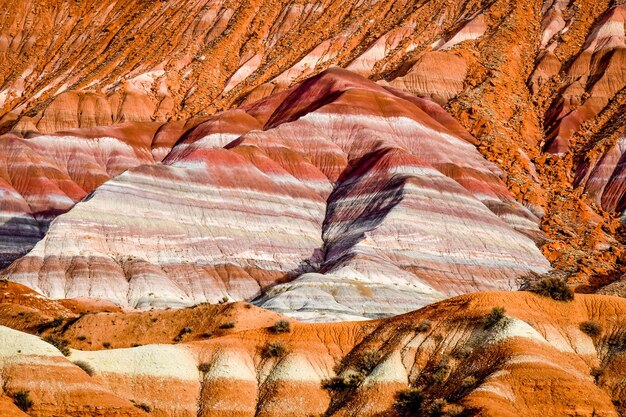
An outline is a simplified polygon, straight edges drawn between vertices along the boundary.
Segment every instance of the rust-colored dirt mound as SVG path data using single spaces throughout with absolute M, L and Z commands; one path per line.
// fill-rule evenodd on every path
M 0 406 L 9 415 L 21 416 L 10 397 L 25 389 L 34 405 L 27 411 L 30 416 L 75 415 L 141 415 L 148 410 L 156 416 L 294 416 L 311 415 L 344 416 L 377 416 L 422 415 L 440 409 L 444 415 L 517 416 L 573 415 L 584 416 L 621 416 L 624 394 L 620 388 L 626 359 L 626 301 L 616 297 L 578 294 L 572 302 L 556 301 L 526 292 L 479 293 L 453 298 L 401 316 L 377 321 L 312 324 L 303 324 L 242 303 L 198 306 L 184 310 L 134 313 L 95 313 L 65 316 L 69 321 L 44 331 L 45 340 L 0 326 L 0 365 L 4 381 Z M 62 339 L 89 350 L 67 350 L 65 358 L 54 346 L 65 348 Z M 190 328 L 177 337 L 170 332 L 183 324 Z M 151 339 L 158 344 L 120 348 Z M 399 398 L 418 398 L 422 401 L 398 403 Z M 197 335 L 197 331 L 215 330 L 213 336 Z M 2 309 L 0 318 L 5 324 L 9 309 Z M 88 342 L 111 339 L 105 346 Z M 36 381 L 27 376 L 37 373 Z

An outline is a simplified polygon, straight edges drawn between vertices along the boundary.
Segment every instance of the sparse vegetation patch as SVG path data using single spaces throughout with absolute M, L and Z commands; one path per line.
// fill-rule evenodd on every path
M 291 328 L 290 326 L 290 322 L 286 320 L 278 320 L 274 325 L 269 328 L 272 333 L 280 334 L 281 333 L 286 333 L 290 332 Z
M 73 363 L 80 368 L 86 373 L 90 376 L 92 377 L 95 372 L 92 366 L 88 363 L 84 361 L 74 361 Z
M 265 358 L 278 358 L 284 356 L 288 350 L 282 342 L 274 341 L 276 342 L 270 342 L 263 347 L 261 351 L 261 355 Z
M 68 348 L 69 344 L 70 343 L 66 340 L 62 338 L 53 335 L 42 338 L 44 341 L 54 346 L 65 356 L 69 356 L 71 353 L 70 349 Z
M 33 407 L 34 403 L 30 398 L 30 394 L 28 390 L 20 390 L 12 394 L 14 403 L 19 409 L 25 412 L 29 410 Z

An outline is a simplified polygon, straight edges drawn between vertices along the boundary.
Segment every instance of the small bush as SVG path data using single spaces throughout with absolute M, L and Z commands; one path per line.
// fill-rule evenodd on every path
M 465 359 L 469 357 L 473 353 L 473 349 L 469 346 L 464 345 L 462 346 L 457 347 L 451 352 L 451 356 L 457 359 Z
M 267 358 L 276 358 L 284 356 L 287 350 L 284 344 L 280 342 L 271 342 L 265 345 L 261 351 L 262 357 Z
M 449 404 L 446 408 L 445 412 L 445 416 L 448 417 L 455 417 L 464 415 L 465 411 L 465 409 L 463 406 L 455 404 Z
M 502 321 L 505 317 L 506 311 L 504 307 L 494 307 L 490 312 L 484 319 L 484 328 L 487 329 L 491 328 Z
M 471 388 L 475 386 L 477 382 L 477 380 L 475 377 L 471 376 L 466 376 L 462 381 L 461 386 L 466 389 Z
M 199 337 L 202 338 L 209 338 L 213 335 L 212 334 L 211 332 L 207 332 L 200 334 Z
M 67 340 L 54 336 L 49 336 L 42 339 L 44 340 L 44 341 L 54 346 L 65 356 L 69 356 L 71 353 L 68 347 L 69 343 Z
M 132 401 L 135 407 L 136 407 L 142 410 L 147 413 L 151 413 L 152 409 L 150 406 L 145 403 L 138 403 L 134 401 Z
M 428 408 L 428 414 L 433 417 L 438 417 L 443 416 L 446 414 L 445 412 L 448 405 L 447 401 L 444 399 L 439 398 L 441 399 L 438 399 L 434 400 Z
M 353 372 L 343 377 L 338 376 L 322 381 L 322 387 L 325 389 L 335 391 L 339 391 L 356 387 L 362 383 L 365 378 L 363 374 L 357 372 Z
M 64 324 L 64 318 L 62 317 L 55 317 L 49 324 L 49 326 L 54 328 L 57 327 L 58 327 Z
M 581 331 L 593 338 L 597 337 L 601 334 L 602 330 L 600 324 L 594 321 L 586 321 L 581 323 L 580 323 L 579 327 Z
M 357 364 L 357 368 L 362 374 L 369 375 L 379 363 L 381 359 L 381 356 L 379 352 L 372 351 L 364 353 L 361 357 L 358 358 Z
M 603 368 L 592 367 L 590 373 L 593 378 L 594 378 L 594 382 L 597 384 L 602 376 L 604 375 L 605 371 L 605 369 Z
M 95 372 L 92 366 L 88 363 L 84 361 L 74 361 L 73 363 L 80 368 L 86 373 L 90 376 L 92 377 Z
M 418 415 L 421 409 L 424 402 L 424 397 L 420 389 L 411 388 L 407 390 L 399 391 L 396 395 L 396 400 L 394 403 L 394 407 L 398 413 L 402 416 L 413 416 Z
M 424 333 L 430 331 L 432 327 L 432 323 L 426 319 L 418 324 L 415 330 L 419 333 Z
M 281 333 L 286 333 L 290 332 L 290 322 L 286 320 L 278 320 L 274 325 L 269 328 L 272 333 L 280 334 Z
M 530 290 L 535 293 L 542 296 L 551 298 L 557 301 L 571 301 L 574 299 L 574 295 L 571 289 L 567 285 L 564 280 L 558 278 L 552 277 L 543 279 L 532 286 Z
M 78 336 L 77 339 L 79 341 L 84 341 L 88 338 L 86 336 L 82 335 L 80 336 Z
M 111 343 L 109 342 L 104 342 L 103 341 L 102 346 L 107 349 L 111 348 Z
M 19 390 L 12 395 L 14 403 L 19 409 L 25 412 L 32 408 L 34 404 L 29 395 L 29 391 L 25 390 Z
M 434 366 L 432 372 L 428 375 L 428 379 L 431 384 L 443 384 L 446 380 L 450 371 L 450 366 L 445 360 Z
M 218 327 L 221 329 L 231 329 L 235 327 L 235 323 L 233 322 L 226 322 L 228 323 L 224 323 Z
M 183 339 L 186 334 L 188 334 L 192 333 L 193 329 L 190 327 L 185 327 L 181 329 L 179 333 L 174 339 L 174 341 L 179 342 Z
M 613 334 L 611 334 L 607 341 L 607 342 L 611 349 L 618 352 L 622 352 L 626 350 L 626 330 L 621 329 Z
M 209 363 L 202 363 L 198 365 L 198 370 L 202 373 L 206 373 L 210 370 L 211 366 Z

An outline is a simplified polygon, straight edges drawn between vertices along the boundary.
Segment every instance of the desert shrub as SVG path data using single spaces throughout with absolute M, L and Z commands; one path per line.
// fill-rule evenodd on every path
M 381 356 L 379 352 L 371 351 L 370 352 L 366 352 L 358 358 L 356 365 L 358 370 L 365 375 L 369 375 L 379 363 L 381 359 Z
M 109 342 L 104 342 L 103 341 L 102 346 L 107 349 L 111 348 L 111 343 Z
M 447 361 L 444 360 L 434 366 L 432 370 L 428 376 L 428 379 L 431 384 L 443 384 L 445 381 L 450 371 L 450 367 Z
M 432 323 L 430 321 L 426 320 L 424 320 L 417 325 L 415 330 L 419 333 L 422 333 L 430 331 L 432 327 Z
M 42 339 L 46 342 L 54 346 L 65 356 L 69 356 L 71 353 L 68 347 L 69 343 L 67 340 L 52 335 L 44 338 Z
M 84 341 L 88 338 L 86 337 L 87 336 L 81 335 L 77 337 L 77 340 L 82 341 Z
M 605 371 L 604 368 L 602 368 L 592 367 L 590 373 L 593 378 L 595 383 L 598 383 L 600 378 L 604 375 Z
M 342 377 L 338 376 L 322 381 L 322 387 L 325 389 L 335 391 L 339 391 L 356 387 L 360 385 L 365 379 L 364 375 L 358 372 L 352 372 L 347 375 Z
M 79 361 L 74 361 L 73 363 L 80 368 L 86 373 L 90 376 L 92 377 L 95 372 L 92 366 L 88 363 L 87 362 L 78 360 Z
M 398 413 L 402 416 L 414 416 L 420 413 L 422 406 L 424 402 L 424 397 L 421 390 L 415 388 L 411 388 L 406 390 L 400 391 L 396 393 L 396 399 L 394 403 L 394 407 Z
M 438 417 L 443 416 L 445 415 L 445 411 L 448 405 L 448 403 L 445 399 L 439 398 L 433 401 L 428 408 L 428 415 L 432 416 L 433 417 Z
M 581 331 L 593 338 L 597 337 L 601 334 L 602 330 L 600 324 L 594 321 L 587 321 L 580 323 L 579 327 Z
M 247 303 L 243 306 L 247 309 L 251 309 L 253 307 L 252 304 L 248 303 Z
M 557 301 L 571 301 L 574 299 L 574 295 L 571 289 L 567 285 L 564 280 L 550 276 L 549 278 L 545 278 L 535 283 L 530 287 L 530 291 L 542 296 L 551 298 Z
M 212 334 L 211 332 L 207 332 L 200 334 L 199 337 L 202 338 L 209 338 L 213 335 Z
M 477 379 L 473 376 L 468 376 L 464 378 L 461 383 L 462 388 L 469 389 L 467 388 L 471 388 L 475 386 L 477 382 Z
M 455 417 L 465 415 L 465 409 L 463 406 L 455 404 L 450 404 L 446 407 L 445 412 L 444 416 L 448 417 Z
M 484 328 L 487 329 L 491 328 L 502 321 L 505 317 L 506 311 L 504 307 L 494 307 L 490 312 L 484 319 Z
M 34 405 L 33 401 L 30 399 L 29 390 L 19 390 L 12 395 L 14 403 L 19 409 L 26 412 Z
M 226 322 L 228 323 L 224 323 L 219 326 L 220 329 L 231 329 L 235 327 L 235 323 L 233 322 Z
M 278 358 L 284 356 L 287 351 L 287 349 L 283 343 L 279 342 L 270 342 L 263 347 L 261 351 L 262 357 L 267 358 Z
M 186 334 L 188 334 L 192 333 L 193 329 L 190 327 L 185 327 L 181 329 L 178 334 L 174 339 L 174 341 L 179 342 L 183 339 Z
M 229 301 L 229 297 L 228 296 L 224 296 L 219 302 L 219 304 L 223 304 L 228 302 Z
M 486 347 L 477 348 L 468 356 L 459 362 L 449 361 L 446 356 L 442 356 L 441 352 L 426 364 L 416 380 L 411 382 L 411 389 L 399 391 L 396 395 L 394 407 L 400 416 L 405 417 L 455 416 L 468 415 L 474 415 L 472 410 L 466 410 L 458 403 L 479 386 L 491 375 L 501 369 L 510 357 L 509 352 L 504 344 L 490 344 Z
M 276 333 L 277 334 L 282 333 L 286 333 L 290 332 L 290 322 L 286 320 L 278 320 L 274 325 L 269 328 L 272 333 Z
M 211 366 L 209 363 L 202 363 L 198 365 L 198 370 L 202 373 L 206 373 L 210 370 Z
M 147 413 L 151 413 L 152 411 L 152 409 L 148 404 L 144 403 L 138 403 L 134 401 L 131 402 L 135 405 L 134 406 L 142 410 Z
M 617 329 L 609 334 L 607 338 L 607 343 L 611 349 L 610 354 L 614 354 L 620 352 L 626 351 L 626 329 Z
M 473 352 L 473 351 L 472 347 L 465 345 L 464 345 L 456 347 L 451 353 L 451 356 L 457 359 L 465 359 L 470 356 Z
M 64 324 L 64 318 L 62 317 L 57 317 L 50 321 L 49 326 L 55 328 L 53 327 L 58 327 Z

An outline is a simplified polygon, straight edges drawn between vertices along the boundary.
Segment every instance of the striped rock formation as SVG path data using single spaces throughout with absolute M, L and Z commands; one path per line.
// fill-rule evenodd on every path
M 188 305 L 206 301 L 251 299 L 263 295 L 259 303 L 283 312 L 328 313 L 327 319 L 346 317 L 373 317 L 407 311 L 446 296 L 484 289 L 514 289 L 515 278 L 530 271 L 545 271 L 549 266 L 530 238 L 540 237 L 538 218 L 514 200 L 500 179 L 503 172 L 480 156 L 473 144 L 476 140 L 435 103 L 386 88 L 344 70 L 332 69 L 260 102 L 213 116 L 186 132 L 161 163 L 132 168 L 100 186 L 87 198 L 55 220 L 45 236 L 28 254 L 6 269 L 6 276 L 53 298 L 89 297 L 106 299 L 120 305 L 140 308 Z M 264 294 L 271 286 L 289 282 Z
M 182 127 L 186 118 L 201 117 L 252 103 L 286 89 L 333 66 L 346 68 L 388 87 L 437 101 L 478 140 L 480 153 L 505 171 L 502 179 L 513 196 L 537 216 L 546 235 L 541 250 L 555 268 L 568 271 L 572 283 L 596 285 L 626 272 L 618 261 L 626 252 L 619 235 L 620 176 L 599 180 L 601 184 L 611 181 L 605 205 L 595 185 L 586 186 L 586 176 L 616 139 L 607 144 L 605 134 L 620 123 L 618 109 L 624 104 L 624 5 L 622 1 L 504 0 L 489 2 L 474 0 L 458 3 L 436 0 L 425 3 L 412 0 L 369 0 L 347 3 L 317 0 L 296 3 L 261 0 L 233 3 L 213 0 L 148 2 L 141 0 L 58 2 L 48 0 L 0 1 L 3 22 L 0 37 L 0 132 L 29 137 L 35 132 L 50 134 L 71 129 L 137 122 Z M 19 216 L 0 235 L 23 224 L 22 242 L 10 249 L 2 238 L 3 264 L 24 253 L 44 233 L 48 222 L 35 219 L 15 194 L 7 213 L 27 213 L 32 219 Z
M 563 153 L 568 148 L 572 135 L 579 130 L 584 122 L 593 120 L 626 85 L 626 38 L 625 34 L 626 14 L 626 5 L 620 5 L 609 10 L 595 26 L 587 38 L 582 51 L 564 74 L 564 88 L 547 113 L 546 122 L 547 127 L 546 148 L 548 152 Z M 547 54 L 557 46 L 551 43 L 547 48 Z M 561 29 L 561 33 L 566 33 L 567 25 Z M 545 30 L 550 31 L 551 25 Z
M 476 293 L 451 299 L 405 315 L 378 321 L 304 324 L 292 321 L 285 332 L 277 333 L 271 330 L 277 315 L 253 307 L 249 309 L 240 304 L 127 314 L 89 313 L 45 333 L 68 341 L 72 347 L 68 358 L 38 337 L 0 326 L 0 367 L 3 377 L 0 405 L 11 416 L 23 416 L 9 397 L 18 390 L 28 389 L 33 405 L 27 414 L 33 416 L 71 415 L 80 416 L 107 415 L 123 416 L 148 415 L 186 417 L 231 416 L 291 416 L 314 415 L 343 416 L 398 416 L 394 405 L 398 393 L 410 387 L 422 389 L 423 403 L 414 405 L 413 412 L 420 416 L 439 404 L 446 413 L 467 413 L 484 416 L 527 416 L 566 415 L 616 417 L 624 412 L 624 392 L 620 387 L 624 377 L 623 326 L 621 318 L 626 312 L 626 301 L 616 297 L 578 294 L 573 302 L 558 302 L 529 293 Z M 171 344 L 157 337 L 161 330 L 151 328 L 150 321 L 169 329 L 200 316 L 207 309 L 229 309 L 235 327 L 222 333 L 205 334 L 206 327 L 195 321 L 187 336 L 195 341 Z M 140 335 L 133 327 L 154 334 L 159 343 L 125 348 Z M 106 349 L 88 342 L 109 336 L 120 348 Z M 504 317 L 492 322 L 485 321 L 494 307 L 506 306 Z M 39 379 L 26 378 L 36 372 Z M 72 362 L 78 362 L 90 375 Z
M 129 168 L 158 162 L 167 154 L 182 132 L 171 126 L 164 127 L 157 123 L 128 123 L 123 125 L 76 130 L 50 135 L 31 135 L 24 137 L 14 134 L 0 135 L 0 195 L 2 199 L 0 206 L 0 268 L 6 266 L 32 248 L 46 233 L 50 223 L 55 217 L 67 211 L 96 188 Z
M 3 416 L 19 417 L 31 415 L 44 416 L 72 415 L 79 416 L 99 416 L 132 417 L 146 415 L 140 411 L 127 399 L 119 396 L 105 386 L 92 380 L 88 374 L 63 356 L 56 348 L 35 336 L 0 326 L 0 369 L 3 395 L 0 399 L 0 410 Z M 37 403 L 34 408 L 24 413 L 8 397 L 22 391 L 28 391 L 30 400 Z

